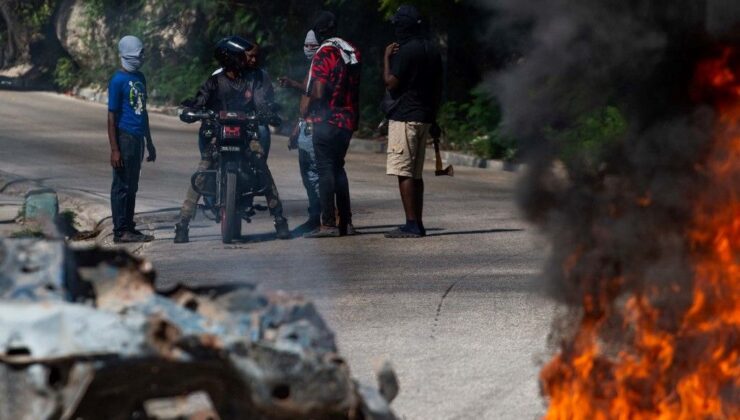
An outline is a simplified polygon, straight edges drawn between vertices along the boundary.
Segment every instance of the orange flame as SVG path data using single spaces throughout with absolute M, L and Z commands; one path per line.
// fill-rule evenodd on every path
M 697 100 L 712 101 L 717 113 L 717 130 L 708 159 L 698 170 L 708 181 L 705 190 L 695 203 L 692 224 L 686 231 L 686 242 L 693 268 L 692 299 L 684 311 L 676 314 L 663 313 L 650 304 L 659 292 L 648 290 L 630 297 L 615 310 L 621 310 L 628 347 L 613 354 L 601 340 L 600 334 L 609 316 L 605 309 L 592 310 L 593 302 L 600 298 L 588 295 L 584 298 L 584 316 L 576 336 L 541 371 L 542 389 L 550 404 L 545 419 L 553 420 L 620 419 L 628 420 L 651 419 L 740 419 L 740 70 L 730 65 L 737 51 L 727 47 L 719 57 L 698 64 L 692 94 Z M 660 319 L 667 316 L 677 316 L 677 329 L 665 328 Z M 620 281 L 607 279 L 606 284 Z

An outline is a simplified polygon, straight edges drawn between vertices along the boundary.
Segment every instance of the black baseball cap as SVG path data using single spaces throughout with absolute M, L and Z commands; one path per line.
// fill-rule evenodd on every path
M 404 4 L 399 7 L 391 19 L 391 21 L 394 25 L 399 24 L 422 24 L 422 17 L 419 11 L 416 7 L 412 5 Z

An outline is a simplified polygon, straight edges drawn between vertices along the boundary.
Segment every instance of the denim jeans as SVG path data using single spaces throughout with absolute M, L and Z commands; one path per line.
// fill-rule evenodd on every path
M 308 211 L 309 218 L 317 221 L 320 219 L 321 209 L 319 195 L 319 175 L 318 173 L 312 135 L 306 135 L 305 131 L 306 123 L 302 120 L 299 124 L 298 150 L 299 158 L 299 164 L 302 181 L 307 193 L 309 206 Z
M 121 130 L 116 137 L 123 162 L 123 168 L 113 169 L 113 177 L 111 189 L 111 201 L 112 219 L 114 227 L 114 235 L 119 236 L 128 231 L 132 231 L 135 227 L 134 219 L 136 197 L 142 161 L 144 156 L 145 138 L 133 135 Z
M 321 210 L 321 221 L 324 226 L 337 226 L 336 214 L 338 210 L 340 226 L 351 223 L 351 207 L 347 174 L 344 168 L 346 155 L 352 135 L 352 131 L 324 123 L 314 124 L 313 141 L 319 178 L 319 191 Z

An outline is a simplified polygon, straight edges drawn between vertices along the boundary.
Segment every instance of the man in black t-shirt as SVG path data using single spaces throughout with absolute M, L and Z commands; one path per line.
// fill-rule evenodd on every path
M 438 130 L 435 120 L 441 97 L 442 83 L 442 60 L 437 48 L 425 37 L 422 28 L 422 19 L 417 9 L 409 5 L 402 5 L 391 19 L 396 31 L 397 42 L 388 45 L 385 52 L 384 80 L 393 102 L 386 110 L 389 122 L 387 160 L 387 174 L 397 176 L 401 198 L 406 216 L 406 224 L 385 234 L 386 238 L 418 238 L 426 235 L 422 219 L 424 185 L 422 177 L 426 142 L 431 130 Z

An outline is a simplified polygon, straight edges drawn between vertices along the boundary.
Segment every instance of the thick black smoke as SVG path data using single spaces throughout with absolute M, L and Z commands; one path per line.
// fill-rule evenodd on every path
M 740 22 L 740 2 L 733 0 L 517 0 L 489 1 L 500 17 L 496 25 L 529 29 L 521 42 L 521 58 L 491 80 L 490 86 L 502 105 L 505 131 L 519 140 L 528 171 L 521 184 L 521 207 L 529 219 L 539 225 L 552 241 L 552 254 L 545 270 L 553 296 L 575 307 L 581 307 L 587 294 L 596 299 L 583 307 L 585 316 L 600 317 L 625 296 L 650 290 L 667 330 L 676 329 L 678 317 L 671 314 L 683 312 L 691 298 L 691 270 L 688 265 L 686 235 L 692 213 L 693 200 L 709 183 L 697 168 L 709 154 L 715 118 L 712 107 L 695 102 L 690 93 L 696 64 L 701 58 L 715 55 L 720 42 L 737 41 L 731 35 Z

